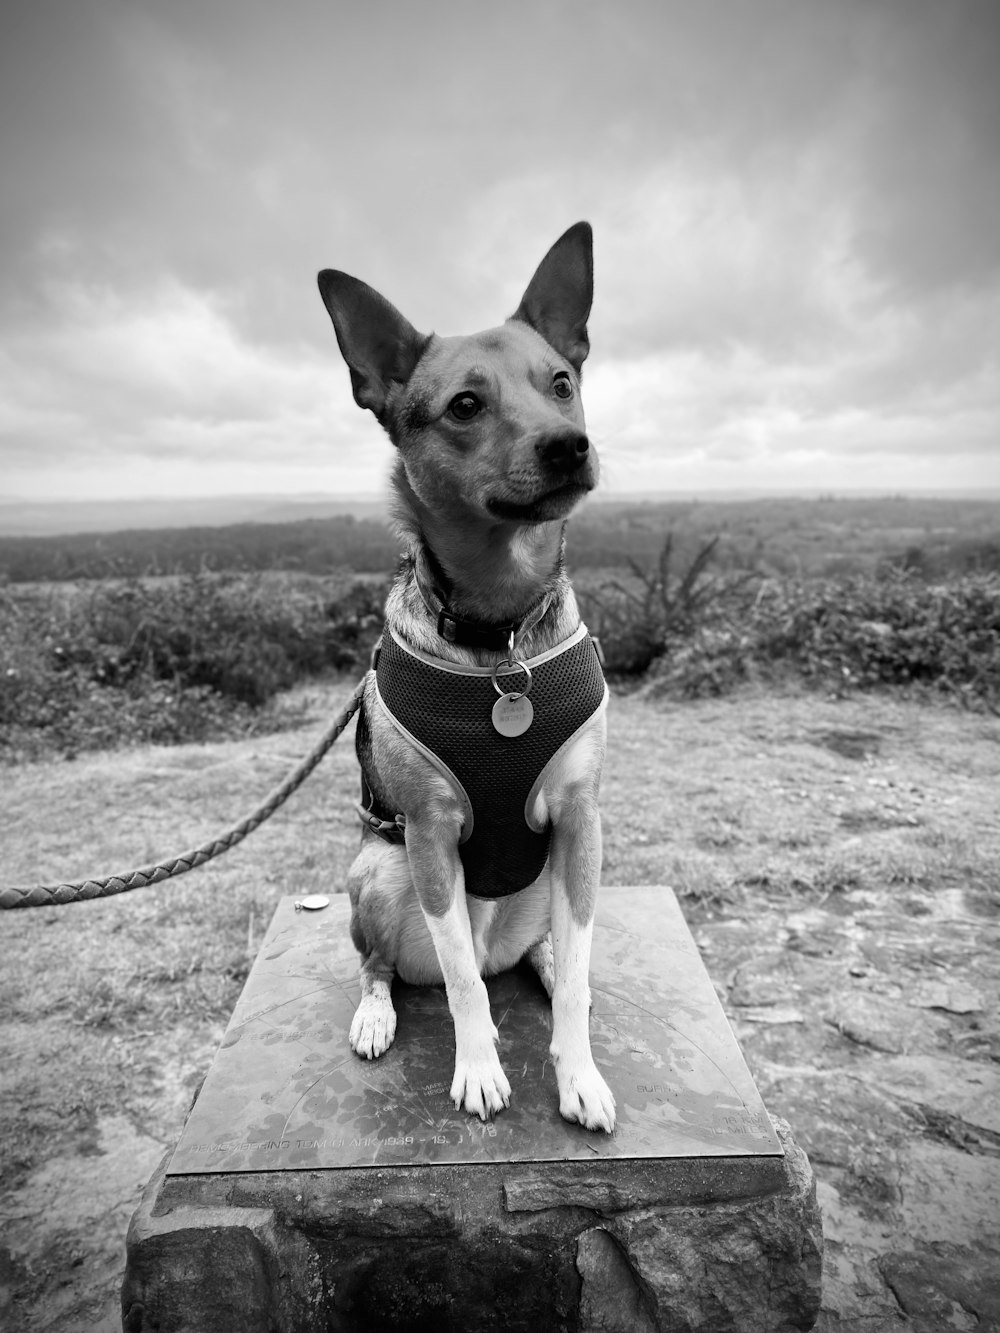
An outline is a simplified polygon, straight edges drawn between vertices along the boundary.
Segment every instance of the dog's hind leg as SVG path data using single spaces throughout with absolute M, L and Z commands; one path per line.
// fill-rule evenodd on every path
M 551 1000 L 553 996 L 555 984 L 555 968 L 553 950 L 550 934 L 546 934 L 542 939 L 528 949 L 525 957 L 538 976 L 547 994 Z
M 368 1059 L 377 1058 L 389 1048 L 394 1038 L 396 1027 L 396 1016 L 391 997 L 391 987 L 394 974 L 393 966 L 385 962 L 377 951 L 373 951 L 363 961 L 360 973 L 361 999 L 350 1029 L 350 1045 L 357 1054 Z
M 360 973 L 361 998 L 350 1029 L 349 1039 L 352 1049 L 363 1058 L 372 1059 L 381 1056 L 392 1044 L 396 1028 L 396 1016 L 391 997 L 391 988 L 395 970 L 395 949 L 398 938 L 399 902 L 410 880 L 404 849 L 389 846 L 371 837 L 366 837 L 349 873 L 348 884 L 352 907 L 351 930 L 352 939 L 362 958 Z

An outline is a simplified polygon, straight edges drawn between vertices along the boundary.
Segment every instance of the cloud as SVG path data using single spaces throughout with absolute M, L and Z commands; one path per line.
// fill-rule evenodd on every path
M 332 394 L 333 368 L 303 342 L 276 352 L 247 341 L 226 313 L 224 301 L 167 280 L 126 298 L 110 289 L 64 283 L 48 293 L 50 308 L 59 311 L 59 320 L 7 342 L 3 367 L 6 390 L 0 398 L 0 427 L 15 441 L 4 457 L 12 475 L 23 469 L 48 468 L 52 486 L 62 492 L 81 471 L 93 467 L 110 494 L 117 490 L 117 477 L 106 469 L 122 467 L 134 475 L 148 461 L 151 478 L 169 462 L 187 471 L 205 466 L 218 474 L 230 469 L 230 488 L 250 471 L 262 476 L 278 462 L 286 470 L 324 471 L 336 457 L 337 467 L 360 477 L 368 468 L 368 449 L 352 412 Z
M 346 487 L 377 487 L 389 450 L 373 421 L 356 409 L 314 281 L 318 267 L 341 267 L 375 285 L 420 328 L 455 333 L 496 323 L 512 311 L 546 246 L 580 216 L 595 223 L 597 287 L 585 394 L 611 479 L 663 474 L 664 457 L 687 459 L 688 477 L 749 486 L 818 466 L 851 485 L 864 458 L 891 485 L 904 469 L 907 446 L 947 485 L 960 450 L 966 475 L 995 476 L 991 445 L 1000 435 L 1000 199 L 997 17 L 991 0 L 704 0 L 697 5 L 661 0 L 547 0 L 461 10 L 440 0 L 417 7 L 381 0 L 351 10 L 307 0 L 280 9 L 256 0 L 140 6 L 101 0 L 40 0 L 19 8 L 0 55 L 0 147 L 8 180 L 0 222 L 0 456 L 6 485 L 40 493 L 52 486 L 138 485 L 145 465 L 158 486 L 227 487 L 230 474 L 277 489 L 299 489 L 335 460 Z
M 943 5 L 924 0 L 911 5 L 899 1 L 875 8 L 873 41 L 867 56 L 855 148 L 864 190 L 856 247 L 876 276 L 892 294 L 924 293 L 995 282 L 1000 273 L 1000 175 L 995 166 L 1000 135 L 1000 87 L 997 80 L 997 60 L 1000 55 L 1000 15 L 990 0 L 965 0 Z

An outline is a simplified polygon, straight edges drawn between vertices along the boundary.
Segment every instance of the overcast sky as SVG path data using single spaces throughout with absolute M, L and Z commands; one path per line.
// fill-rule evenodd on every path
M 434 0 L 6 0 L 0 57 L 0 499 L 380 491 L 392 449 L 371 417 L 357 409 L 314 278 L 320 267 L 344 268 L 376 286 L 422 331 L 468 333 L 509 316 L 542 253 L 580 217 L 594 223 L 596 286 L 584 399 L 608 490 L 1000 488 L 1000 2 L 992 0 L 504 0 L 483 4 Z

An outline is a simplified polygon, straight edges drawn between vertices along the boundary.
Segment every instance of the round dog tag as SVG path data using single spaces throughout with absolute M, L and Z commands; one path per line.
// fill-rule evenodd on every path
M 533 718 L 533 706 L 526 694 L 508 693 L 498 697 L 492 709 L 492 721 L 497 733 L 507 737 L 517 737 L 526 732 L 531 725 Z
M 302 899 L 295 902 L 295 911 L 305 910 L 312 911 L 320 910 L 329 905 L 329 898 L 325 895 L 315 894 L 317 895 L 308 895 Z

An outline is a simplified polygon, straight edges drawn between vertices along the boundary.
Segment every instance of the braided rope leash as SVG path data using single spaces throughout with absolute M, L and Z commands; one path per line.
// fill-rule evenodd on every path
M 365 686 L 364 678 L 354 690 L 347 704 L 331 723 L 311 752 L 293 768 L 253 812 L 233 827 L 198 847 L 157 864 L 96 880 L 90 879 L 69 883 L 21 887 L 11 886 L 0 888 L 0 910 L 31 907 L 54 906 L 96 898 L 102 898 L 155 884 L 200 866 L 238 844 L 276 811 L 308 777 L 340 736 L 360 706 Z

